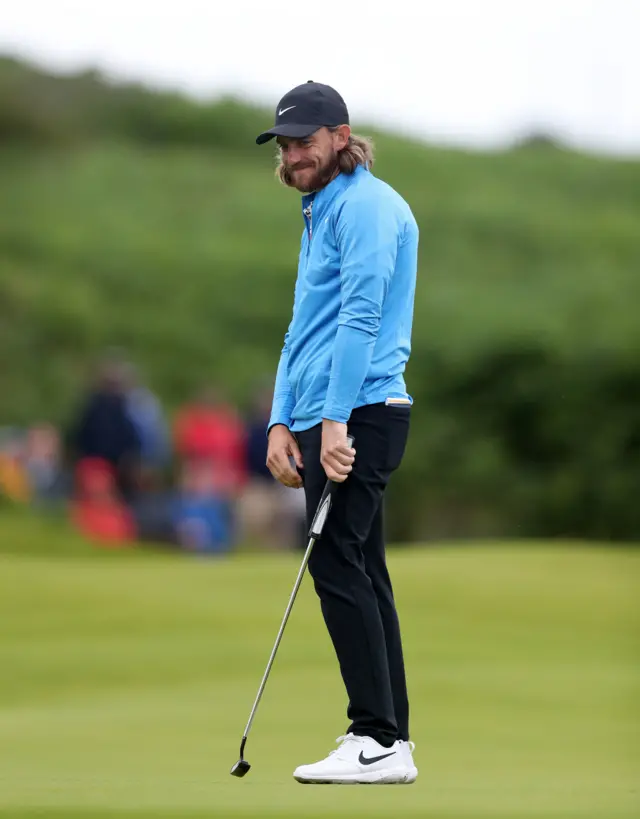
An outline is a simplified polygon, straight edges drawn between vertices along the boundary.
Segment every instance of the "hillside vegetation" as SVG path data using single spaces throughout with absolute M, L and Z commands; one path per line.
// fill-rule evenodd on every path
M 413 429 L 405 466 L 392 489 L 390 522 L 397 537 L 495 533 L 640 538 L 640 509 L 637 498 L 640 452 L 640 163 L 583 156 L 549 145 L 524 145 L 505 153 L 484 155 L 438 149 L 374 131 L 378 158 L 374 171 L 398 189 L 412 207 L 422 230 L 413 355 L 406 376 L 415 401 Z M 273 149 L 254 145 L 254 138 L 273 115 L 226 99 L 207 105 L 134 86 L 110 86 L 96 74 L 56 78 L 12 60 L 2 60 L 0 66 L 0 344 L 2 355 L 0 423 L 19 423 L 43 417 L 66 423 L 98 353 L 107 345 L 122 345 L 134 357 L 171 411 L 204 381 L 221 382 L 241 405 L 247 400 L 257 376 L 273 374 L 291 310 L 301 224 L 298 196 L 275 183 Z

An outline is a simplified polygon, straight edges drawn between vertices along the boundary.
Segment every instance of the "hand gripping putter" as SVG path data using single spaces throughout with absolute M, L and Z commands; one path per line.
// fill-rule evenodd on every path
M 243 757 L 248 735 L 259 703 L 261 698 L 283 634 L 315 542 L 319 539 L 331 507 L 333 495 L 340 484 L 332 481 L 328 480 L 325 486 L 309 531 L 309 539 L 306 551 L 299 571 L 272 651 L 245 729 L 240 746 L 240 758 L 230 771 L 231 775 L 241 778 L 247 774 L 251 766 Z M 347 441 L 350 447 L 353 447 L 354 440 L 353 436 L 348 436 Z

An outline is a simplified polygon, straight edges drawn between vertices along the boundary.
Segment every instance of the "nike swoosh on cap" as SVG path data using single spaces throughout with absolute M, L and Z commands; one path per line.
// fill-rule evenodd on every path
M 358 760 L 362 765 L 370 765 L 380 761 L 395 754 L 395 751 L 390 753 L 378 756 L 371 758 L 365 758 L 362 751 L 361 751 L 359 755 Z
M 285 108 L 278 111 L 278 115 L 281 116 L 289 110 L 290 110 L 296 107 L 296 105 L 295 105 Z

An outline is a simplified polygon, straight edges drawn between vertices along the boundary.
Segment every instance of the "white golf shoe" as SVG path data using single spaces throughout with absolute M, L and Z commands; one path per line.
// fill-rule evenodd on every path
M 417 775 L 408 744 L 396 742 L 391 748 L 384 747 L 370 737 L 354 735 L 350 733 L 337 739 L 339 747 L 330 753 L 327 758 L 314 764 L 299 766 L 294 772 L 293 777 L 299 782 L 307 784 L 398 784 L 413 782 Z

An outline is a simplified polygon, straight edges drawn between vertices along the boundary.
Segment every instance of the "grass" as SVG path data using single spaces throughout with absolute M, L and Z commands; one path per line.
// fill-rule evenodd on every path
M 304 788 L 292 780 L 295 765 L 323 757 L 346 726 L 345 695 L 309 578 L 302 587 L 248 743 L 247 757 L 254 767 L 243 781 L 228 776 L 297 568 L 300 556 L 243 554 L 219 562 L 167 555 L 101 553 L 56 526 L 4 514 L 0 522 L 0 816 L 13 818 L 160 819 L 179 817 L 325 817 L 337 812 L 354 817 L 428 817 L 432 819 L 632 818 L 640 808 L 638 788 L 638 552 L 621 548 L 539 543 L 396 549 L 389 555 L 405 640 L 419 780 L 406 788 Z

